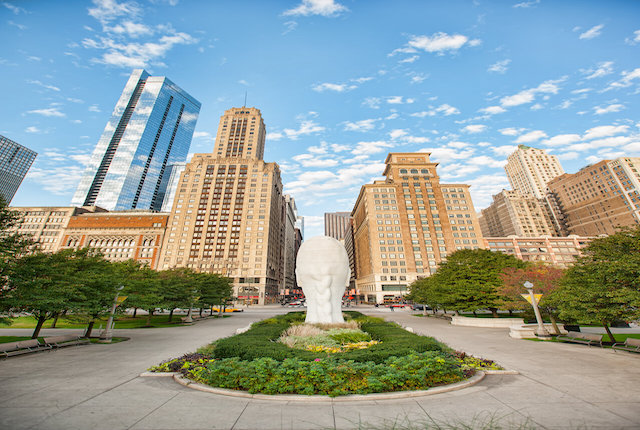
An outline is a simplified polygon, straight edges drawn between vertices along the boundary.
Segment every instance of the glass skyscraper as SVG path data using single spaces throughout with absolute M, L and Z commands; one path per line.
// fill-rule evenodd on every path
M 0 194 L 8 205 L 11 202 L 17 190 L 36 157 L 37 153 L 1 135 L 0 136 Z
M 75 206 L 99 206 L 108 210 L 148 209 L 155 210 L 161 209 L 174 165 L 185 162 L 201 105 L 198 101 L 165 77 L 150 76 L 145 70 L 138 69 L 133 71 L 94 151 L 90 162 L 82 178 L 71 203 Z

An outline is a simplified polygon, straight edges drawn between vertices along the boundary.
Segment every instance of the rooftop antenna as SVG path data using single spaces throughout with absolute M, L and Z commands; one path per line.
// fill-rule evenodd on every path
M 245 95 L 243 107 L 246 107 L 247 93 L 247 91 L 245 91 Z

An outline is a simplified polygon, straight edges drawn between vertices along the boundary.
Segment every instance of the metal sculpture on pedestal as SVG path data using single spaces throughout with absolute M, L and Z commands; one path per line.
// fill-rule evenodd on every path
M 296 261 L 296 272 L 297 282 L 302 288 L 306 298 L 307 310 L 306 323 L 339 323 L 344 322 L 341 310 L 342 299 L 345 289 L 349 285 L 350 273 L 349 260 L 344 246 L 338 240 L 325 236 L 317 236 L 305 241 L 299 249 Z

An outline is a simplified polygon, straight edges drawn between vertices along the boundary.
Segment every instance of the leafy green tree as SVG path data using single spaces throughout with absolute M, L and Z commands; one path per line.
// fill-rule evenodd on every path
M 31 338 L 37 338 L 44 322 L 64 310 L 72 308 L 78 301 L 83 299 L 79 293 L 76 283 L 74 264 L 70 262 L 74 250 L 65 250 L 54 254 L 47 254 L 38 252 L 22 257 L 10 269 L 8 273 L 8 288 L 3 295 L 6 306 L 12 310 L 30 313 L 37 319 L 37 324 Z
M 10 210 L 2 197 L 0 197 L 0 312 L 4 312 L 8 311 L 10 307 L 7 298 L 11 287 L 8 281 L 8 275 L 10 270 L 16 263 L 19 258 L 32 250 L 35 244 L 31 237 L 17 233 L 16 229 L 22 221 L 22 217 L 18 212 Z M 9 318 L 0 317 L 0 321 L 5 322 L 9 322 Z
M 217 304 L 221 309 L 232 296 L 232 283 L 231 279 L 218 274 L 210 273 L 193 273 L 194 285 L 196 287 L 198 298 L 199 296 L 198 303 L 201 307 L 211 307 Z
M 127 307 L 139 308 L 148 311 L 146 325 L 151 326 L 151 318 L 156 308 L 161 307 L 163 303 L 162 288 L 159 272 L 151 269 L 147 266 L 142 266 L 133 260 L 129 260 L 120 264 L 129 266 L 130 274 L 128 281 L 124 283 L 125 287 L 122 294 L 127 296 L 126 303 Z
M 436 274 L 431 276 L 432 280 L 425 282 L 430 287 L 432 300 L 439 302 L 439 307 L 474 312 L 479 309 L 489 309 L 494 317 L 498 317 L 497 311 L 499 307 L 501 299 L 498 289 L 502 284 L 501 273 L 507 267 L 521 268 L 525 266 L 524 262 L 510 255 L 481 249 L 469 250 L 457 250 L 449 256 L 446 261 L 440 265 Z
M 577 259 L 574 265 L 568 269 L 561 283 L 561 287 L 553 294 L 552 299 L 558 307 L 560 318 L 587 323 L 598 323 L 603 325 L 611 341 L 616 342 L 610 330 L 611 324 L 618 321 L 628 321 L 640 318 L 640 227 L 633 229 L 626 229 L 612 235 L 592 241 L 583 251 L 583 256 Z
M 170 311 L 168 322 L 172 322 L 173 313 L 176 308 L 186 308 L 193 305 L 198 293 L 194 287 L 192 278 L 193 270 L 186 268 L 172 268 L 160 272 L 161 291 L 162 301 L 162 307 Z
M 510 309 L 530 309 L 531 305 L 521 296 L 528 291 L 524 288 L 524 283 L 528 281 L 534 284 L 534 293 L 544 294 L 538 304 L 540 310 L 548 315 L 553 326 L 555 334 L 560 334 L 557 324 L 556 318 L 557 310 L 552 293 L 559 288 L 560 282 L 564 275 L 564 270 L 556 267 L 541 263 L 537 264 L 531 264 L 524 268 L 505 268 L 501 276 L 503 284 L 498 290 L 503 298 L 503 308 Z

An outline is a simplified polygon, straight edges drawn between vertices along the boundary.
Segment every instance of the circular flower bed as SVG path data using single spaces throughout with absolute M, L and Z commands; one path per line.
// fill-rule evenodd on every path
M 305 313 L 294 312 L 257 323 L 245 333 L 216 341 L 195 353 L 162 363 L 149 369 L 156 372 L 177 371 L 197 382 L 217 387 L 267 394 L 322 394 L 331 396 L 412 390 L 423 390 L 434 386 L 454 383 L 472 376 L 476 369 L 501 369 L 495 363 L 457 353 L 435 339 L 410 333 L 396 325 L 377 318 L 367 317 L 357 312 L 346 312 L 348 327 L 303 326 Z

